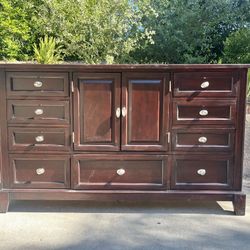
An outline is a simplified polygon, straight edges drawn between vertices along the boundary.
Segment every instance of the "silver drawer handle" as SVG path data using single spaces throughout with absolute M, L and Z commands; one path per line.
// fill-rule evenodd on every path
M 199 137 L 198 141 L 201 143 L 206 143 L 207 142 L 207 138 L 205 137 Z
M 43 86 L 43 83 L 40 81 L 35 81 L 34 83 L 34 87 L 39 88 Z
M 42 115 L 44 113 L 43 109 L 37 109 L 33 112 L 37 115 Z
M 203 109 L 199 111 L 199 114 L 202 116 L 207 116 L 208 114 L 208 110 L 204 109 Z
M 42 135 L 38 135 L 40 136 L 36 136 L 35 139 L 37 142 L 43 142 L 44 140 L 44 136 Z
M 121 114 L 121 110 L 122 109 L 118 108 L 116 110 L 116 117 L 119 118 L 120 118 Z
M 127 111 L 126 107 L 123 107 L 122 110 L 122 116 L 125 117 L 126 117 L 127 113 Z
M 37 175 L 41 175 L 45 173 L 45 169 L 43 168 L 40 168 L 36 169 L 36 171 Z
M 197 174 L 202 175 L 200 176 L 204 176 L 206 174 L 206 170 L 204 169 L 199 169 L 198 171 L 197 169 Z
M 126 171 L 125 170 L 121 168 L 122 169 L 118 169 L 117 171 L 117 174 L 120 176 L 124 175 Z
M 206 82 L 201 83 L 201 85 L 200 85 L 202 89 L 204 89 L 208 87 L 210 86 L 208 85 L 210 85 L 208 81 L 204 81 Z

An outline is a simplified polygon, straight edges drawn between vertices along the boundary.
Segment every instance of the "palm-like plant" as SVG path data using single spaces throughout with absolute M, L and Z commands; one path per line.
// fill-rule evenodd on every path
M 39 43 L 38 47 L 35 43 L 33 46 L 34 52 L 34 56 L 37 62 L 43 64 L 50 64 L 55 63 L 61 60 L 61 54 L 60 54 L 62 46 L 56 46 L 56 40 L 54 37 L 50 37 L 46 35 L 45 36 L 45 37 L 39 39 Z

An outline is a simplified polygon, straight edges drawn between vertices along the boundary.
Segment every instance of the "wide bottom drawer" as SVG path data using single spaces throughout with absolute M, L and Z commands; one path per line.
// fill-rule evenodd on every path
M 166 189 L 167 171 L 167 156 L 156 156 L 148 155 L 149 156 L 123 155 L 80 155 L 78 156 L 74 156 L 72 170 L 72 188 L 77 189 L 135 189 L 133 190 L 142 189 Z
M 70 156 L 60 155 L 61 156 L 49 155 L 44 156 L 36 155 L 10 154 L 9 158 L 10 160 L 10 184 L 12 188 L 70 188 Z
M 233 184 L 233 158 L 229 156 L 198 155 L 194 156 L 181 155 L 177 156 L 174 156 L 172 161 L 171 180 L 171 189 L 186 189 L 190 190 L 195 189 L 201 189 L 218 190 L 231 189 Z

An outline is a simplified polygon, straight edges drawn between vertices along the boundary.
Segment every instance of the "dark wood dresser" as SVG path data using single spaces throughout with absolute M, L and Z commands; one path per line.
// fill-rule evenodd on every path
M 245 111 L 247 72 L 249 65 L 81 65 L 77 64 L 49 65 L 23 64 L 0 64 L 0 102 L 1 146 L 0 185 L 0 212 L 7 212 L 10 200 L 148 200 L 201 200 L 233 201 L 235 215 L 245 215 L 245 195 L 241 192 Z

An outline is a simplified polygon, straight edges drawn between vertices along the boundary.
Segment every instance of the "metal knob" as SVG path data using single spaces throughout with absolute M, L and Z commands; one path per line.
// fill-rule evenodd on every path
M 118 169 L 117 172 L 118 175 L 121 176 L 125 174 L 125 170 L 121 168 L 122 169 Z
M 204 176 L 206 174 L 206 170 L 204 169 L 199 169 L 198 171 L 197 169 L 197 174 L 202 175 L 200 176 Z
M 206 81 L 202 83 L 201 83 L 200 87 L 203 89 L 207 88 L 208 86 L 209 88 L 209 83 L 210 82 Z
M 206 143 L 207 142 L 207 138 L 205 137 L 199 137 L 198 141 L 201 143 Z
M 38 88 L 42 87 L 43 83 L 40 81 L 35 81 L 34 83 L 34 87 Z
M 122 110 L 122 115 L 124 118 L 127 114 L 127 110 L 126 107 L 123 107 Z
M 208 114 L 208 110 L 204 109 L 203 109 L 199 111 L 199 114 L 202 116 L 207 116 Z
M 40 168 L 36 169 L 36 171 L 37 175 L 41 175 L 45 173 L 45 169 L 43 168 Z
M 43 142 L 44 140 L 44 136 L 42 135 L 38 135 L 40 136 L 36 136 L 35 139 L 37 142 Z
M 119 118 L 120 118 L 121 113 L 121 109 L 119 108 L 117 108 L 116 111 L 116 117 Z
M 43 109 L 37 109 L 33 112 L 37 115 L 42 115 L 44 113 Z

